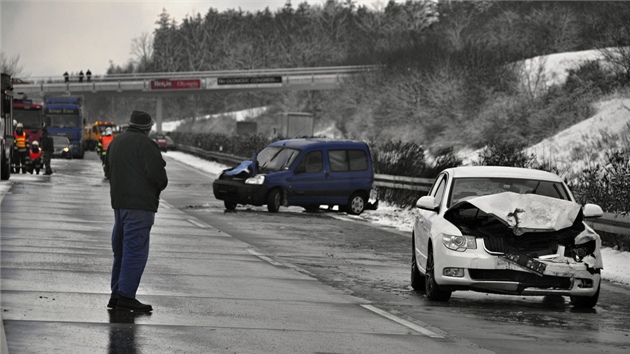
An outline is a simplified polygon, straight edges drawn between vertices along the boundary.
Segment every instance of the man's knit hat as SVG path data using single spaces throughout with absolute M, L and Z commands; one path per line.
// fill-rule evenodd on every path
M 130 118 L 129 125 L 137 128 L 143 130 L 150 130 L 154 123 L 151 116 L 147 113 L 142 111 L 133 111 Z

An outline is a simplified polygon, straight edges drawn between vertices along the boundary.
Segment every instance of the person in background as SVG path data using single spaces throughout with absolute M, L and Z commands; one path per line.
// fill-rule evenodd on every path
M 91 78 L 92 74 L 90 70 L 88 69 L 86 73 L 86 76 L 87 82 L 91 82 Z
M 44 175 L 51 175 L 53 172 L 51 166 L 51 161 L 52 155 L 54 151 L 54 143 L 52 137 L 49 136 L 46 128 L 42 128 L 42 135 L 40 139 L 41 143 L 42 156 L 42 160 L 45 170 Z
M 38 141 L 32 141 L 31 148 L 29 152 L 29 156 L 30 164 L 29 162 L 28 172 L 32 174 L 34 170 L 38 175 L 42 166 L 42 150 L 40 149 Z
M 113 134 L 112 129 L 109 127 L 104 130 L 103 135 L 97 144 L 97 153 L 98 153 L 101 160 L 104 168 L 106 155 L 107 154 L 107 150 L 110 144 L 113 140 Z
M 133 111 L 130 117 L 129 128 L 112 141 L 106 153 L 104 170 L 110 184 L 111 205 L 114 210 L 114 224 L 112 234 L 112 248 L 114 257 L 111 280 L 111 296 L 107 306 L 118 311 L 126 311 L 149 312 L 153 310 L 151 305 L 142 303 L 136 299 L 136 293 L 149 256 L 150 232 L 158 209 L 160 194 L 166 188 L 168 181 L 164 161 L 158 146 L 148 135 L 154 123 L 150 115 L 141 111 Z
M 15 173 L 19 173 L 22 169 L 22 173 L 26 174 L 26 163 L 28 158 L 29 144 L 28 138 L 26 132 L 23 131 L 23 123 L 18 123 L 14 132 L 14 142 L 13 149 L 14 163 L 13 169 Z
M 105 158 L 109 145 L 113 139 L 113 133 L 112 129 L 110 127 L 106 128 L 102 135 L 101 139 L 98 141 L 96 150 L 100 158 L 103 163 L 105 162 Z
M 69 75 L 67 71 L 66 72 L 65 71 L 63 75 L 64 79 L 64 82 L 67 83 L 69 82 Z
M 84 74 L 82 70 L 79 73 L 79 81 L 80 83 L 83 82 Z

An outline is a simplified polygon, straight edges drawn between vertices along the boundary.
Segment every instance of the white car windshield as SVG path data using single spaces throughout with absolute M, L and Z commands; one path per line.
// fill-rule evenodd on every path
M 536 194 L 564 200 L 570 200 L 567 190 L 562 183 L 556 182 L 536 180 L 508 178 L 498 178 L 485 177 L 481 178 L 458 178 L 454 179 L 450 198 L 448 205 L 449 207 L 458 202 L 480 196 L 500 193 L 508 191 L 521 194 Z

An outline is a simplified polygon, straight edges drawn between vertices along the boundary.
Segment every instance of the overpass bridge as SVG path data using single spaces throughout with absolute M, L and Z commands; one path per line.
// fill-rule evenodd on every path
M 14 92 L 41 97 L 59 95 L 82 95 L 87 100 L 96 96 L 113 96 L 117 95 L 155 97 L 156 101 L 156 129 L 160 132 L 163 119 L 162 97 L 184 95 L 201 95 L 215 92 L 238 91 L 273 91 L 326 90 L 338 88 L 345 78 L 372 70 L 374 66 L 337 66 L 331 67 L 297 68 L 192 72 L 177 72 L 121 74 L 102 76 L 92 76 L 89 81 L 86 77 L 81 83 L 75 76 L 66 83 L 61 75 L 54 79 L 50 77 L 31 77 L 28 82 L 14 84 Z

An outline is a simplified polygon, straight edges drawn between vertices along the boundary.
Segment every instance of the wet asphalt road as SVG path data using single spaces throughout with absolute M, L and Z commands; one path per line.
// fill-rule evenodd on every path
M 95 155 L 89 154 L 85 160 L 53 160 L 53 176 L 13 175 L 2 201 L 1 239 L 2 315 L 8 351 L 12 353 L 225 353 L 354 353 L 416 352 L 418 348 L 435 353 L 488 352 L 453 338 L 431 338 L 440 335 L 413 324 L 414 329 L 375 313 L 369 302 L 322 283 L 308 274 L 272 260 L 254 246 L 238 239 L 172 206 L 170 197 L 176 204 L 190 184 L 195 184 L 208 178 L 169 162 L 170 192 L 165 194 L 152 234 L 150 259 L 137 295 L 140 300 L 152 304 L 155 310 L 151 315 L 131 315 L 108 311 L 105 307 L 109 297 L 109 275 L 112 259 L 109 240 L 113 218 L 108 195 L 108 186 Z
M 12 176 L 10 182 L 0 182 L 0 191 L 9 189 L 2 202 L 1 238 L 2 296 L 2 315 L 9 353 L 371 353 L 442 353 L 627 352 L 630 347 L 630 288 L 605 282 L 599 305 L 591 312 L 574 312 L 564 298 L 499 296 L 457 291 L 448 304 L 434 304 L 408 287 L 410 236 L 376 228 L 334 212 L 305 213 L 298 209 L 283 208 L 275 215 L 262 208 L 238 208 L 235 213 L 225 213 L 221 203 L 212 197 L 211 183 L 214 176 L 207 176 L 167 158 L 169 181 L 152 234 L 151 256 L 137 298 L 154 306 L 153 314 L 137 316 L 106 310 L 111 260 L 109 238 L 113 217 L 109 204 L 108 187 L 95 155 L 88 154 L 85 160 L 52 160 L 57 173 L 51 177 L 27 175 Z

